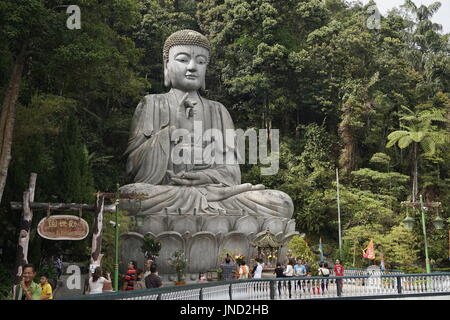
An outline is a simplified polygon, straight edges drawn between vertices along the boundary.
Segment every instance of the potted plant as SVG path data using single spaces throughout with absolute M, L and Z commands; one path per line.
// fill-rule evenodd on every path
M 169 259 L 168 264 L 175 269 L 177 276 L 177 282 L 175 282 L 175 285 L 178 285 L 185 284 L 184 277 L 185 276 L 187 267 L 188 261 L 183 251 L 175 251 Z
M 223 272 L 221 268 L 217 268 L 219 269 L 216 269 L 217 275 L 217 279 L 218 281 L 222 280 L 222 272 Z
M 150 258 L 154 261 L 157 256 L 158 256 L 161 249 L 161 243 L 152 237 L 148 235 L 146 235 L 143 240 L 143 244 L 141 247 L 142 252 L 143 252 L 146 259 Z

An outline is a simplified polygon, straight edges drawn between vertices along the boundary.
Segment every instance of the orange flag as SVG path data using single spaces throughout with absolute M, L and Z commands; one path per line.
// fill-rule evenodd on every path
M 363 251 L 363 257 L 369 259 L 375 259 L 374 244 L 373 240 L 371 239 L 367 247 Z

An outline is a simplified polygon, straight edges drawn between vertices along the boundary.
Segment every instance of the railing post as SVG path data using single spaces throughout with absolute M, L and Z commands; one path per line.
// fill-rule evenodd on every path
M 337 289 L 337 295 L 339 298 L 342 294 L 342 283 L 343 279 L 336 279 Z
M 397 284 L 398 294 L 401 294 L 402 292 L 401 277 L 399 276 L 395 277 L 397 278 Z
M 200 288 L 199 296 L 199 300 L 203 300 L 203 288 Z
M 275 282 L 276 281 L 272 280 L 270 282 L 270 299 L 273 300 L 275 299 Z
M 229 295 L 231 301 L 232 299 L 232 284 L 230 284 L 229 289 Z

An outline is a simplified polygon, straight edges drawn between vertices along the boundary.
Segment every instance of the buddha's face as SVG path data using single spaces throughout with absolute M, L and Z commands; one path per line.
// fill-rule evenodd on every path
M 204 83 L 207 65 L 209 57 L 209 51 L 203 47 L 179 45 L 170 48 L 169 53 L 169 57 L 165 71 L 171 82 L 171 87 L 188 92 L 189 91 L 195 91 L 200 89 Z

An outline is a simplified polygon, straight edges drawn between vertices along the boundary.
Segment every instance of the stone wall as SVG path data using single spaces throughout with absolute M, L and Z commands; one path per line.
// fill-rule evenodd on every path
M 215 216 L 193 215 L 148 215 L 139 217 L 142 222 L 135 232 L 126 233 L 121 236 L 121 271 L 125 271 L 127 262 L 131 260 L 136 260 L 140 269 L 144 264 L 144 256 L 141 250 L 144 236 L 149 235 L 161 242 L 162 248 L 157 262 L 159 274 L 166 278 L 173 279 L 175 272 L 167 263 L 172 253 L 178 250 L 183 250 L 189 262 L 187 273 L 187 278 L 193 280 L 199 273 L 217 269 L 221 263 L 220 258 L 221 253 L 226 250 L 247 256 L 247 262 L 257 254 L 256 249 L 249 244 L 260 238 L 267 229 L 276 236 L 279 241 L 288 242 L 296 233 L 294 220 L 275 217 L 260 217 L 245 215 L 238 216 L 220 215 Z M 287 248 L 283 247 L 280 251 L 279 256 L 281 260 L 285 259 Z

